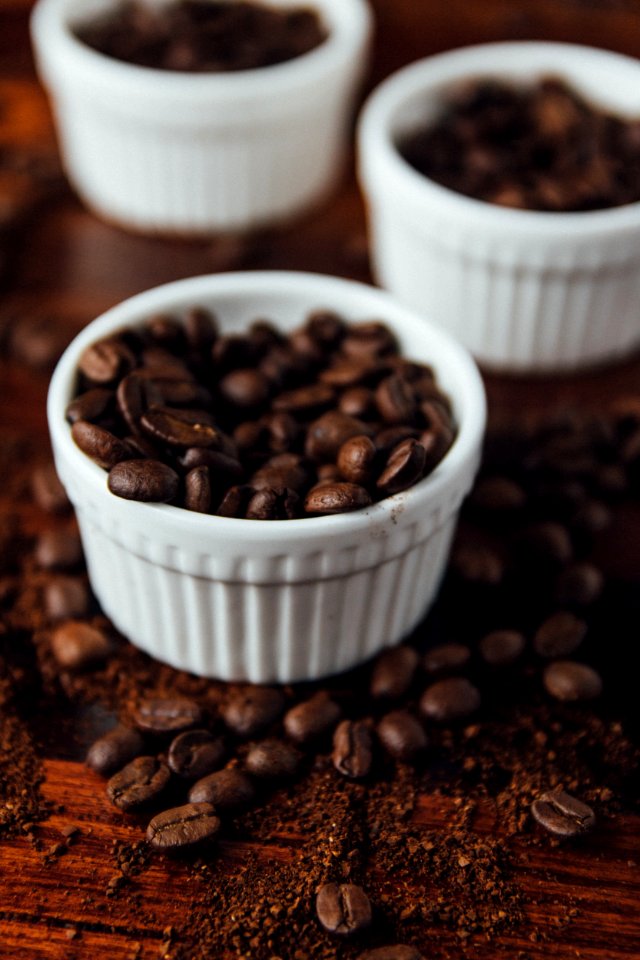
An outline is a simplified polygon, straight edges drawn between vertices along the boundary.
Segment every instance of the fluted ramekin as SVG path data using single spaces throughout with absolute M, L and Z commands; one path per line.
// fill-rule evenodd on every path
M 397 139 L 433 119 L 448 90 L 461 82 L 490 77 L 522 83 L 550 75 L 562 78 L 591 102 L 623 116 L 640 117 L 640 62 L 624 56 L 578 45 L 541 42 L 513 42 L 474 46 L 434 56 L 405 67 L 383 82 L 368 99 L 358 123 L 359 178 L 367 202 L 374 273 L 381 284 L 414 309 L 421 310 L 466 345 L 483 366 L 506 371 L 547 372 L 572 369 L 622 356 L 640 346 L 640 203 L 590 212 L 552 213 L 503 208 L 456 193 L 419 174 L 399 155 Z
M 448 336 L 379 290 L 349 281 L 303 273 L 253 272 L 200 277 L 171 283 L 131 298 L 88 325 L 65 351 L 53 375 L 48 400 L 48 418 L 57 470 L 77 513 L 91 584 L 106 613 L 131 641 L 159 659 L 201 675 L 256 682 L 309 680 L 347 669 L 407 635 L 428 610 L 443 574 L 459 508 L 477 471 L 485 419 L 484 391 L 477 368 L 467 352 Z M 213 309 L 223 331 L 243 331 L 255 318 L 268 316 L 285 331 L 299 325 L 311 310 L 323 307 L 340 311 L 348 320 L 383 319 L 397 335 L 404 355 L 433 363 L 439 382 L 451 398 L 459 431 L 451 448 L 434 472 L 412 488 L 355 513 L 296 520 L 266 521 L 224 518 L 193 513 L 176 507 L 123 500 L 108 492 L 106 473 L 77 448 L 64 414 L 76 386 L 78 360 L 85 346 L 123 327 L 137 324 L 157 312 L 180 312 L 193 304 Z
M 265 68 L 228 73 L 195 74 L 148 68 L 125 63 L 96 52 L 73 36 L 72 26 L 108 9 L 119 0 L 38 0 L 32 15 L 31 32 L 39 75 L 50 94 L 64 166 L 75 189 L 93 211 L 114 222 L 138 231 L 196 235 L 219 230 L 249 229 L 290 217 L 323 198 L 335 184 L 341 172 L 354 102 L 365 67 L 371 19 L 366 0 L 311 0 L 328 28 L 328 38 L 317 48 L 290 61 Z M 277 0 L 279 6 L 299 5 L 297 0 Z

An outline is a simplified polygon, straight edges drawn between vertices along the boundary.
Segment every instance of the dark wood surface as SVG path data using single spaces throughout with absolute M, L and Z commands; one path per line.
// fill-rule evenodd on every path
M 140 829 L 108 805 L 101 782 L 69 749 L 64 727 L 52 716 L 43 789 L 56 812 L 38 828 L 39 849 L 20 838 L 0 842 L 0 958 L 149 958 L 174 956 L 163 931 L 180 922 L 181 910 L 198 899 L 198 890 L 186 884 L 180 865 L 155 859 L 137 877 L 138 905 L 109 900 L 105 891 L 114 872 L 113 842 L 132 844 L 140 839 Z M 0 298 L 0 312 L 5 318 L 20 313 L 49 318 L 65 339 L 94 316 L 125 297 L 159 283 L 243 263 L 227 242 L 181 243 L 136 237 L 104 224 L 83 209 L 68 190 L 37 208 L 11 245 L 11 263 Z M 640 818 L 625 813 L 577 849 L 512 842 L 517 881 L 528 895 L 529 926 L 503 932 L 491 945 L 471 940 L 463 956 L 538 960 L 551 955 L 563 960 L 629 960 L 640 957 Z M 401 64 L 426 54 L 473 42 L 518 38 L 560 39 L 588 43 L 640 56 L 640 5 L 628 0 L 499 0 L 376 0 L 377 33 L 370 85 Z M 362 257 L 365 212 L 352 175 L 336 195 L 319 209 L 290 227 L 256 238 L 251 267 L 305 269 L 369 279 Z M 54 148 L 47 102 L 34 77 L 27 32 L 29 0 L 0 0 L 0 148 L 17 146 L 43 150 Z M 573 405 L 594 407 L 640 386 L 640 357 L 624 363 L 570 377 L 538 378 L 486 377 L 492 421 Z M 8 436 L 37 438 L 45 456 L 47 447 L 44 405 L 49 372 L 3 357 L 0 363 L 0 430 Z M 611 573 L 640 584 L 640 514 L 629 512 L 607 554 Z M 268 845 L 223 844 L 219 869 L 228 871 L 254 857 L 287 861 L 300 838 L 274 836 Z M 414 814 L 415 824 L 438 828 L 452 816 L 453 800 L 423 795 Z M 52 868 L 45 853 L 68 823 L 82 825 L 82 836 Z M 476 830 L 482 835 L 499 835 L 501 826 L 489 804 L 477 814 Z M 443 932 L 430 944 L 434 957 L 456 956 L 455 938 Z M 27 502 L 15 502 L 15 509 L 35 531 L 42 520 Z M 563 924 L 568 900 L 580 907 L 573 922 Z

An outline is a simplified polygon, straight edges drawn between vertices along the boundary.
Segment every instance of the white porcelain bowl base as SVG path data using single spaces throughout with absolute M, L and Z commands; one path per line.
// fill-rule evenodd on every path
M 57 471 L 77 512 L 92 588 L 105 611 L 125 636 L 160 660 L 201 675 L 256 682 L 309 680 L 347 669 L 407 636 L 428 610 L 442 578 L 460 505 L 472 484 L 479 461 L 485 418 L 485 400 L 481 379 L 467 351 L 381 291 L 348 281 L 302 273 L 256 272 L 199 277 L 166 285 L 129 299 L 88 326 L 68 347 L 52 378 L 48 402 L 48 416 Z M 179 311 L 197 304 L 214 309 L 223 332 L 244 330 L 258 316 L 271 318 L 284 330 L 297 327 L 311 310 L 323 307 L 338 310 L 349 320 L 383 319 L 396 332 L 405 355 L 433 363 L 441 386 L 451 396 L 458 425 L 457 440 L 433 473 L 414 487 L 356 513 L 287 521 L 238 520 L 197 514 L 176 507 L 123 500 L 108 493 L 106 473 L 76 448 L 63 414 L 75 388 L 77 363 L 84 346 L 124 326 L 138 324 L 153 313 Z

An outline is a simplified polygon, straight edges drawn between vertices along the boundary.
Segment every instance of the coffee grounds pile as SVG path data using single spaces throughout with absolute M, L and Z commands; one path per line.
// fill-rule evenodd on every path
M 88 593 L 82 562 L 66 551 L 49 553 L 29 533 L 31 521 L 2 498 L 3 548 L 0 552 L 0 641 L 3 652 L 0 798 L 4 833 L 26 833 L 49 813 L 39 794 L 40 757 L 51 748 L 46 731 L 52 717 L 85 717 L 73 732 L 75 756 L 116 720 L 131 724 L 148 698 L 188 698 L 197 704 L 212 732 L 225 732 L 228 767 L 242 770 L 256 741 L 287 743 L 281 722 L 285 711 L 321 690 L 340 707 L 341 717 L 368 730 L 374 756 L 365 775 L 351 779 L 338 772 L 330 730 L 312 746 L 300 746 L 301 761 L 291 777 L 261 779 L 254 804 L 224 815 L 218 845 L 199 847 L 174 868 L 184 874 L 192 902 L 188 916 L 167 932 L 159 955 L 184 960 L 226 955 L 256 960 L 355 957 L 380 943 L 424 946 L 437 931 L 444 956 L 465 956 L 465 944 L 513 929 L 535 936 L 526 912 L 532 905 L 515 880 L 514 861 L 528 845 L 557 843 L 530 817 L 531 802 L 557 786 L 593 807 L 599 825 L 637 808 L 639 756 L 627 655 L 640 615 L 633 585 L 604 578 L 628 511 L 637 511 L 640 486 L 640 400 L 631 399 L 597 415 L 576 414 L 490 435 L 480 476 L 465 506 L 448 573 L 436 606 L 403 648 L 416 650 L 414 667 L 400 684 L 396 665 L 380 669 L 384 658 L 326 682 L 278 688 L 282 706 L 258 734 L 242 737 L 221 720 L 247 687 L 199 679 L 155 662 L 118 636 Z M 31 487 L 37 509 L 53 530 L 65 530 L 67 542 L 77 536 L 55 477 L 29 450 L 5 443 L 0 460 L 3 478 L 16 491 Z M 365 890 L 374 908 L 370 929 L 339 941 L 321 929 L 314 909 L 315 893 L 326 883 L 355 884 Z M 106 914 L 115 923 L 121 902 L 145 909 L 132 879 L 145 873 L 154 856 L 143 840 L 147 821 L 163 804 L 157 800 L 146 815 L 131 815 L 133 842 L 113 846 L 114 875 L 108 886 Z M 549 665 L 567 662 L 592 664 L 603 681 L 603 695 L 592 701 L 555 699 L 546 682 Z M 480 709 L 467 700 L 458 719 L 433 720 L 425 710 L 425 692 L 444 681 L 464 677 L 481 695 Z M 428 744 L 405 761 L 382 743 L 380 721 L 396 710 L 417 720 L 427 734 Z M 67 647 L 51 643 L 57 629 L 72 618 L 107 638 L 108 646 L 69 667 Z M 486 637 L 497 630 L 523 635 L 523 650 L 499 642 L 488 655 Z M 570 924 L 577 908 L 570 900 L 562 908 L 560 920 Z M 188 786 L 171 792 L 171 803 L 185 803 Z M 451 709 L 439 686 L 438 711 Z M 570 696 L 581 697 L 585 689 L 569 685 Z M 166 751 L 170 736 L 151 749 Z
M 178 0 L 155 7 L 139 0 L 126 0 L 105 15 L 75 28 L 78 38 L 97 51 L 113 58 L 140 66 L 164 70 L 198 72 L 229 72 L 267 67 L 288 61 L 314 49 L 326 39 L 327 33 L 316 11 L 305 7 L 279 7 L 242 0 L 232 3 L 215 0 Z
M 418 171 L 443 186 L 477 199 L 507 207 L 554 212 L 585 211 L 619 206 L 640 200 L 640 119 L 620 118 L 591 104 L 559 78 L 545 78 L 532 87 L 516 87 L 498 79 L 473 81 L 452 92 L 435 121 L 404 136 L 397 146 L 402 156 Z

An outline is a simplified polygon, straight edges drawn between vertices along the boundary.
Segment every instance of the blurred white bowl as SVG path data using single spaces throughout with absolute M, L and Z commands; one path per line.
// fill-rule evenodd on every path
M 380 291 L 348 281 L 302 273 L 256 272 L 201 277 L 172 283 L 131 298 L 91 323 L 69 346 L 54 372 L 48 399 L 48 416 L 57 470 L 77 513 L 92 586 L 106 613 L 131 641 L 161 660 L 197 674 L 257 682 L 306 680 L 345 670 L 406 636 L 429 609 L 443 574 L 461 502 L 471 486 L 478 465 L 485 418 L 484 390 L 476 367 L 466 351 L 445 334 Z M 439 383 L 451 398 L 459 431 L 451 448 L 432 474 L 413 487 L 355 513 L 297 520 L 269 521 L 230 519 L 193 513 L 176 507 L 121 500 L 107 490 L 107 474 L 80 451 L 72 439 L 64 411 L 76 388 L 78 360 L 85 346 L 125 326 L 136 325 L 157 312 L 179 312 L 194 304 L 213 309 L 223 332 L 245 330 L 256 317 L 270 316 L 282 329 L 294 329 L 315 308 L 335 309 L 348 320 L 383 319 L 396 334 L 404 355 L 433 364 Z

